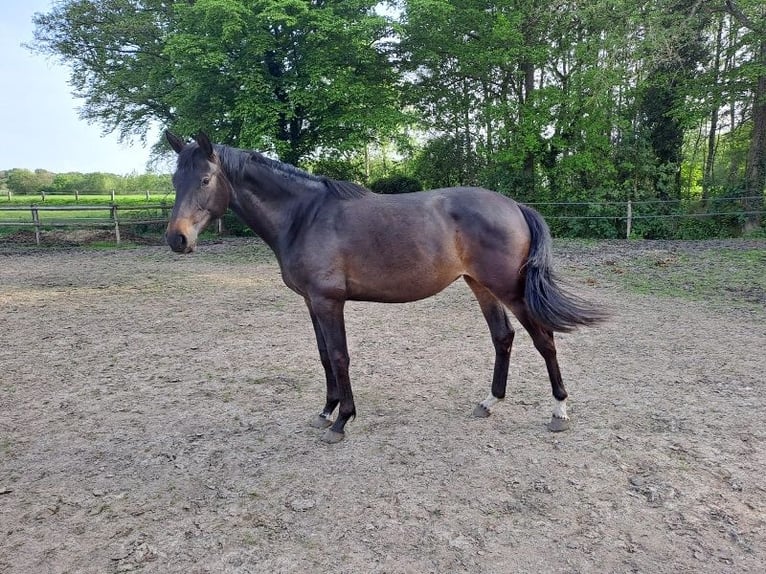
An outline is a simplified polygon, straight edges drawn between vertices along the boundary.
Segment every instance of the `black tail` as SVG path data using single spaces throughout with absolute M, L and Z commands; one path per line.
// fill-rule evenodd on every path
M 525 268 L 526 273 L 525 298 L 528 309 L 533 319 L 551 331 L 568 332 L 579 326 L 593 325 L 607 319 L 607 313 L 582 299 L 568 293 L 558 286 L 552 269 L 551 238 L 549 228 L 540 214 L 532 208 L 518 204 L 530 230 L 531 240 L 530 250 Z

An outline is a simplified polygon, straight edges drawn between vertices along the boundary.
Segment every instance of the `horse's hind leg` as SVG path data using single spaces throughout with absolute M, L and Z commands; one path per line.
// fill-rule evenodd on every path
M 563 383 L 558 362 L 553 332 L 544 328 L 530 318 L 525 304 L 523 300 L 514 302 L 510 306 L 514 314 L 525 328 L 531 337 L 535 347 L 545 360 L 554 399 L 554 406 L 551 421 L 548 427 L 552 432 L 559 432 L 569 429 L 569 418 L 567 412 L 566 400 L 568 395 Z
M 475 407 L 473 416 L 482 417 L 490 416 L 492 406 L 505 397 L 512 345 L 514 337 L 514 331 L 509 321 L 504 307 L 490 291 L 473 279 L 466 276 L 465 280 L 476 296 L 483 314 L 489 327 L 496 354 L 495 359 L 491 392 L 484 400 Z

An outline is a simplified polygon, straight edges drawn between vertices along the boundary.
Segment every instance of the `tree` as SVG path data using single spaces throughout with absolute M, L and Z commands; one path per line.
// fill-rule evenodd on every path
M 613 163 L 613 139 L 627 97 L 621 83 L 628 75 L 623 56 L 631 54 L 629 20 L 629 3 L 611 0 L 588 3 L 534 2 L 526 0 L 471 1 L 409 0 L 406 4 L 400 49 L 403 68 L 410 74 L 409 98 L 423 115 L 424 124 L 440 138 L 461 143 L 448 149 L 452 166 L 463 166 L 463 184 L 478 181 L 523 198 L 555 197 L 602 188 L 603 178 L 615 171 L 605 168 Z
M 413 161 L 414 165 L 414 175 L 427 188 L 437 188 L 464 185 L 478 178 L 478 172 L 476 168 L 481 161 L 470 148 L 465 138 L 459 135 L 456 137 L 444 136 L 431 139 L 416 156 Z
M 743 191 L 745 198 L 742 205 L 747 213 L 745 230 L 752 230 L 760 225 L 760 216 L 757 212 L 763 210 L 766 184 L 766 7 L 763 2 L 751 0 L 725 0 L 726 9 L 743 29 L 742 43 L 751 57 L 743 66 L 743 73 L 750 83 L 752 114 L 752 133 L 748 152 Z
M 162 0 L 69 0 L 56 4 L 50 13 L 36 15 L 35 49 L 70 64 L 75 92 L 86 100 L 81 112 L 84 118 L 101 123 L 107 131 L 119 130 L 121 136 L 144 135 L 150 122 L 157 121 L 181 133 L 194 133 L 203 127 L 219 142 L 273 152 L 293 164 L 322 149 L 347 149 L 385 136 L 402 120 L 397 107 L 396 78 L 388 62 L 385 42 L 391 22 L 374 12 L 374 0 L 198 0 L 194 2 L 166 2 Z
M 84 119 L 102 124 L 107 132 L 118 131 L 123 139 L 135 134 L 144 137 L 152 121 L 171 124 L 177 116 L 166 97 L 179 86 L 172 73 L 172 63 L 164 52 L 167 32 L 171 30 L 175 3 L 158 0 L 70 0 L 55 4 L 49 13 L 35 14 L 35 43 L 29 47 L 43 54 L 55 57 L 71 68 L 70 81 L 76 95 L 85 99 L 85 104 L 79 112 Z
M 657 162 L 657 167 L 654 185 L 658 197 L 665 199 L 680 197 L 682 149 L 686 130 L 694 125 L 696 117 L 688 111 L 689 85 L 693 83 L 701 63 L 708 59 L 703 32 L 706 25 L 706 15 L 699 0 L 656 0 L 650 12 L 643 19 L 647 37 L 644 47 L 646 53 L 644 64 L 647 75 L 640 93 L 639 107 L 640 119 L 647 134 Z
M 64 173 L 56 174 L 53 180 L 52 186 L 52 190 L 58 193 L 65 194 L 73 194 L 86 191 L 90 191 L 86 185 L 86 178 L 85 174 L 74 172 Z
M 409 74 L 409 101 L 419 110 L 425 126 L 440 136 L 461 144 L 451 151 L 463 150 L 462 157 L 455 158 L 462 163 L 463 183 L 477 183 L 473 177 L 477 172 L 476 158 L 492 158 L 511 164 L 523 174 L 521 184 L 528 188 L 534 188 L 536 155 L 540 148 L 540 133 L 545 123 L 546 114 L 537 104 L 535 95 L 539 76 L 547 53 L 545 31 L 549 22 L 549 3 L 526 0 L 475 1 L 471 0 L 409 0 L 405 5 L 399 51 L 402 69 Z
M 26 169 L 20 169 L 16 168 L 6 171 L 6 186 L 12 193 L 20 195 L 34 194 L 38 194 L 42 191 L 45 191 L 51 183 L 52 179 L 52 173 L 42 170 L 31 171 Z

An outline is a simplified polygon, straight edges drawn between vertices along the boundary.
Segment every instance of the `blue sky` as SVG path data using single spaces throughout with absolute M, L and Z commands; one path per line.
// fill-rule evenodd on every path
M 0 170 L 14 168 L 45 169 L 58 173 L 74 171 L 79 172 L 109 172 L 118 174 L 143 173 L 149 160 L 151 141 L 144 145 L 137 139 L 130 145 L 120 143 L 115 133 L 104 136 L 102 126 L 79 119 L 77 110 L 84 102 L 73 97 L 68 83 L 69 69 L 57 62 L 31 52 L 20 45 L 32 41 L 34 27 L 31 20 L 34 13 L 50 11 L 51 0 L 0 0 Z M 156 138 L 158 133 L 156 128 L 149 136 Z M 161 166 L 162 171 L 170 171 L 170 166 Z

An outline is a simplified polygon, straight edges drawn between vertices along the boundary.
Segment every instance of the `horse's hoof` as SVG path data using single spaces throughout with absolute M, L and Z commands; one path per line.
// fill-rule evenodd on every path
M 345 437 L 345 432 L 340 432 L 333 431 L 330 427 L 323 433 L 322 440 L 326 443 L 331 444 L 335 444 L 341 442 Z
M 473 416 L 477 418 L 485 418 L 489 417 L 491 413 L 489 409 L 480 403 L 481 404 L 477 404 L 473 411 Z
M 332 420 L 320 414 L 321 415 L 317 415 L 309 421 L 310 426 L 317 429 L 323 429 L 328 427 L 332 424 Z
M 548 430 L 551 432 L 560 432 L 564 431 L 569 430 L 570 426 L 570 420 L 557 417 L 553 416 L 548 426 Z

